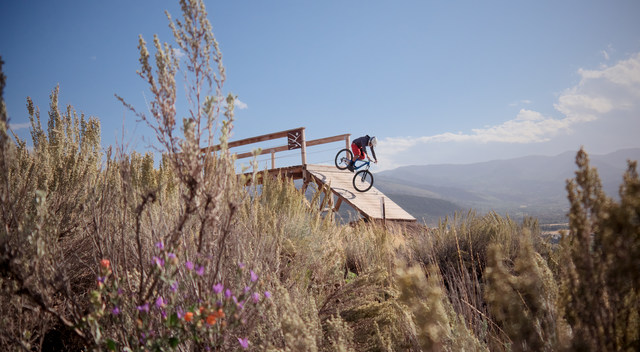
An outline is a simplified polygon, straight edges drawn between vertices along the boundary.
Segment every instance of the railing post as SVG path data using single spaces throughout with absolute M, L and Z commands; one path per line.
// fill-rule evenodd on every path
M 306 145 L 305 132 L 305 128 L 302 128 L 301 131 L 301 158 L 303 168 L 305 165 L 306 167 Z
M 350 135 L 348 135 L 345 137 L 346 147 L 348 150 L 350 147 Z
M 272 150 L 271 153 L 271 168 L 274 169 L 275 169 L 275 150 Z

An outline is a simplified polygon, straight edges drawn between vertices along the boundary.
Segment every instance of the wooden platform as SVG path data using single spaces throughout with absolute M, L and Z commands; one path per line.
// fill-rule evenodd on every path
M 343 201 L 347 203 L 364 217 L 370 220 L 382 220 L 415 222 L 416 219 L 375 188 L 375 173 L 374 177 L 374 186 L 368 192 L 359 192 L 354 189 L 352 182 L 354 174 L 347 170 L 342 171 L 333 166 L 307 164 L 307 147 L 337 142 L 344 143 L 343 147 L 336 148 L 336 152 L 341 148 L 350 148 L 350 133 L 306 141 L 305 135 L 305 127 L 294 129 L 271 133 L 230 142 L 225 146 L 229 149 L 277 139 L 286 139 L 288 144 L 275 147 L 270 147 L 252 152 L 234 153 L 237 159 L 252 157 L 259 155 L 271 154 L 271 167 L 268 171 L 269 176 L 275 176 L 279 175 L 296 180 L 303 179 L 303 192 L 305 192 L 310 182 L 314 182 L 318 187 L 315 198 L 322 194 L 326 195 L 320 205 L 322 210 L 338 211 Z M 297 165 L 276 168 L 275 164 L 276 158 L 274 154 L 288 150 L 300 150 L 301 164 Z M 224 146 L 217 145 L 201 149 L 202 153 L 215 153 L 221 150 Z M 260 173 L 256 182 L 260 182 L 264 174 Z
M 338 207 L 343 200 L 365 217 L 370 219 L 377 220 L 385 219 L 395 221 L 408 221 L 413 222 L 417 220 L 377 189 L 375 187 L 375 173 L 374 176 L 374 186 L 368 192 L 359 192 L 354 189 L 352 182 L 354 174 L 347 170 L 342 171 L 333 166 L 318 165 L 306 164 L 306 173 L 318 184 L 329 184 L 331 190 L 338 198 Z M 382 212 L 381 199 L 384 199 L 384 216 Z

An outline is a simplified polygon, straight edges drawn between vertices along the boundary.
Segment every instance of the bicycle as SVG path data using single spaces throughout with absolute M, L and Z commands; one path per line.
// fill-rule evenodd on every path
M 373 175 L 369 170 L 371 160 L 366 161 L 359 159 L 355 162 L 361 162 L 359 165 L 354 163 L 354 169 L 357 170 L 361 168 L 365 169 L 356 172 L 353 178 L 353 185 L 356 190 L 360 192 L 367 192 L 373 185 L 374 180 Z M 336 154 L 335 161 L 335 166 L 341 170 L 346 170 L 353 156 L 352 151 L 346 148 L 341 150 Z

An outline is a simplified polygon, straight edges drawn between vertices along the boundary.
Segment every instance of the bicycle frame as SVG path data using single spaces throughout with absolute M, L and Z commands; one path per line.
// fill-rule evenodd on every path
M 371 161 L 367 160 L 368 161 L 364 161 L 363 159 L 358 159 L 354 161 L 354 170 L 357 170 L 363 167 L 366 167 L 367 171 L 370 167 Z M 358 165 L 357 166 L 357 162 L 359 162 L 362 164 Z

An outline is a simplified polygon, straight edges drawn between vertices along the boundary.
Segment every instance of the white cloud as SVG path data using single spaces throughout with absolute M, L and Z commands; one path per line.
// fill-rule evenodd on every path
M 9 128 L 14 131 L 16 131 L 29 128 L 31 127 L 31 124 L 27 122 L 28 123 L 19 123 L 15 124 L 11 123 L 9 124 Z
M 173 55 L 180 60 L 181 60 L 186 56 L 184 52 L 179 48 L 172 48 Z
M 235 97 L 234 102 L 234 109 L 241 110 L 248 109 L 248 105 L 244 102 L 239 99 L 240 98 Z M 228 106 L 227 103 L 225 96 L 216 96 L 218 97 L 214 97 L 214 98 L 216 102 L 220 102 L 221 106 L 226 108 Z
M 582 81 L 580 82 L 580 86 L 588 84 L 588 80 L 599 79 L 603 79 L 611 81 L 613 83 L 628 86 L 636 86 L 636 90 L 639 83 L 640 85 L 640 52 L 627 59 L 622 61 L 611 67 L 606 67 L 600 70 L 589 70 L 581 69 L 577 72 L 582 76 Z
M 435 135 L 418 137 L 398 137 L 386 138 L 380 141 L 380 154 L 385 158 L 392 160 L 399 157 L 411 148 L 423 144 L 448 143 L 446 142 L 460 143 L 464 142 L 466 146 L 492 143 L 499 144 L 507 144 L 511 146 L 547 142 L 554 138 L 568 136 L 581 126 L 597 120 L 607 121 L 611 119 L 619 120 L 624 116 L 632 116 L 636 119 L 640 119 L 640 52 L 625 60 L 621 61 L 610 67 L 606 66 L 598 70 L 578 69 L 581 80 L 576 86 L 567 89 L 559 95 L 554 107 L 564 117 L 554 118 L 533 110 L 521 109 L 515 118 L 498 125 L 471 129 L 471 133 L 443 133 Z M 401 162 L 397 159 L 393 165 L 398 167 Z M 629 125 L 637 123 L 629 120 Z
M 234 103 L 236 108 L 240 110 L 248 109 L 248 105 L 240 100 L 236 98 Z
M 515 102 L 509 104 L 509 106 L 513 107 L 521 105 L 527 105 L 532 103 L 532 101 L 527 99 L 525 99 Z

